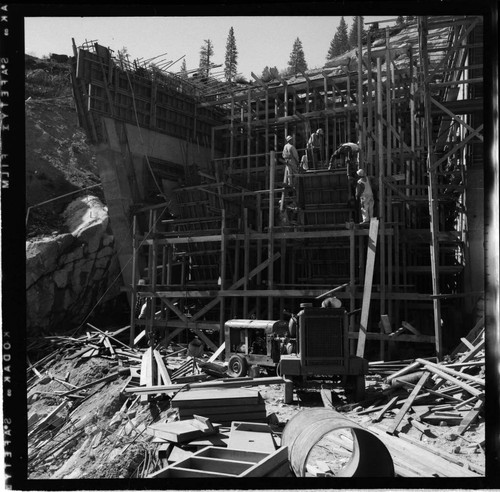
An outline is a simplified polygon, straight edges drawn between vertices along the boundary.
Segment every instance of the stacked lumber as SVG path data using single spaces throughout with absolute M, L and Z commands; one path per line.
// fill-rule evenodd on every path
M 205 389 L 191 390 L 187 392 L 179 392 L 172 399 L 171 404 L 173 408 L 177 408 L 180 419 L 185 419 L 192 418 L 195 413 L 205 417 L 209 417 L 212 421 L 222 423 L 229 423 L 234 420 L 238 421 L 263 422 L 266 418 L 266 412 L 265 403 L 258 391 L 242 388 L 228 388 L 226 389 Z

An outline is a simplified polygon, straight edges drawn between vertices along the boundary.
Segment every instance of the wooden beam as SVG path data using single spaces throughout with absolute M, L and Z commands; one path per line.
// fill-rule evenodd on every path
M 175 384 L 159 386 L 128 388 L 125 389 L 125 393 L 149 394 L 173 392 L 180 389 L 195 388 L 228 388 L 254 386 L 277 384 L 285 384 L 285 380 L 278 377 L 266 377 L 264 378 L 231 378 L 197 383 L 181 384 Z
M 416 397 L 431 374 L 425 370 L 420 379 L 403 406 L 391 424 L 386 431 L 389 434 L 395 434 L 403 419 L 406 414 L 413 403 Z
M 362 308 L 359 335 L 356 354 L 359 358 L 364 356 L 366 338 L 372 287 L 373 275 L 375 263 L 375 257 L 378 234 L 379 219 L 373 217 L 370 222 L 370 226 L 368 242 L 364 289 L 363 294 Z

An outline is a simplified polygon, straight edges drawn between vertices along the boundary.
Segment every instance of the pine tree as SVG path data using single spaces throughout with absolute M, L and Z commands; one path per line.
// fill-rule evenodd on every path
M 338 27 L 333 39 L 332 39 L 329 50 L 327 56 L 327 60 L 330 60 L 337 56 L 344 54 L 345 52 L 349 50 L 349 45 L 347 24 L 346 23 L 343 16 L 342 16 Z
M 353 16 L 353 23 L 349 32 L 348 40 L 349 48 L 350 49 L 358 47 L 358 16 Z M 362 40 L 365 39 L 366 34 L 363 23 L 364 21 L 364 17 L 360 15 L 361 23 L 361 28 Z
M 261 75 L 261 79 L 264 83 L 269 82 L 273 80 L 275 80 L 279 78 L 279 72 L 276 66 L 272 67 L 266 66 L 263 70 Z
M 213 55 L 213 46 L 212 42 L 209 38 L 208 40 L 204 40 L 205 44 L 200 48 L 200 57 L 199 68 L 202 75 L 208 77 L 210 73 L 211 62 L 211 58 Z
M 302 45 L 302 43 L 298 37 L 297 37 L 294 43 L 288 64 L 288 75 L 296 75 L 302 72 L 304 72 L 308 69 Z
M 237 73 L 237 59 L 238 55 L 234 33 L 233 27 L 231 27 L 228 35 L 226 44 L 225 63 L 224 73 L 226 81 L 229 82 L 233 81 Z

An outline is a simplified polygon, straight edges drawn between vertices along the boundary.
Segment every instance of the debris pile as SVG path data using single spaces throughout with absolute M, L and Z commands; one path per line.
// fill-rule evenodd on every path
M 290 463 L 290 445 L 281 441 L 287 425 L 295 415 L 310 411 L 308 407 L 331 407 L 353 422 L 355 428 L 378 438 L 392 456 L 395 476 L 408 477 L 457 476 L 484 477 L 484 331 L 476 335 L 445 361 L 425 359 L 371 363 L 365 401 L 347 400 L 343 389 L 320 384 L 321 391 L 304 391 L 295 386 L 290 402 L 285 401 L 285 379 L 278 377 L 226 378 L 223 346 L 216 352 L 190 356 L 188 343 L 142 348 L 128 346 L 129 326 L 111 331 L 89 325 L 85 335 L 45 337 L 54 350 L 33 364 L 28 361 L 28 406 L 29 478 L 118 478 L 295 476 Z M 304 476 L 350 476 L 356 440 L 348 428 L 329 433 L 313 445 L 304 467 Z

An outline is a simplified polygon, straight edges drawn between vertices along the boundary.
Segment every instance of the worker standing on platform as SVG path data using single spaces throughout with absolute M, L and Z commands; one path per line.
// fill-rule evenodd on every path
M 286 143 L 284 147 L 282 152 L 282 156 L 286 164 L 284 176 L 283 180 L 284 184 L 290 186 L 294 186 L 293 175 L 299 173 L 299 156 L 297 151 L 293 144 L 293 137 L 289 135 L 286 138 Z
M 356 189 L 356 199 L 360 199 L 361 211 L 363 221 L 359 224 L 367 224 L 373 216 L 374 201 L 372 188 L 368 177 L 363 169 L 360 169 L 356 172 L 360 179 L 358 179 Z
M 320 128 L 316 130 L 316 132 L 312 133 L 308 141 L 306 146 L 308 155 L 308 160 L 310 167 L 312 164 L 312 169 L 319 169 L 320 165 L 323 161 L 323 130 Z

